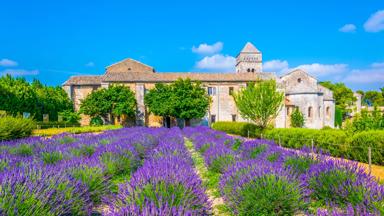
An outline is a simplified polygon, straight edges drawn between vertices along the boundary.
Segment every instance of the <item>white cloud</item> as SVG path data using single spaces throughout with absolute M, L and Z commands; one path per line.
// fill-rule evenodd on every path
M 370 16 L 370 17 L 364 24 L 364 29 L 368 32 L 379 32 L 383 30 L 384 30 L 384 10 L 380 10 L 382 11 L 378 11 Z
M 384 68 L 384 62 L 376 62 L 370 65 L 372 66 L 370 67 L 375 68 Z
M 348 69 L 348 65 L 346 64 L 324 64 L 315 63 L 311 64 L 307 64 L 301 65 L 295 68 L 297 68 L 302 69 L 309 73 L 309 74 L 321 77 L 322 76 L 326 76 L 332 74 L 338 74 L 346 72 Z
M 0 60 L 0 66 L 8 67 L 17 66 L 18 64 L 17 62 L 9 59 L 4 59 L 6 58 Z
M 367 69 L 360 69 L 352 70 L 350 74 L 346 76 L 344 80 L 345 82 L 358 83 L 364 84 L 373 83 L 384 83 L 384 68 L 371 68 Z
M 272 61 L 268 61 L 264 63 L 263 64 L 263 71 L 272 72 L 276 72 L 281 74 L 282 73 L 286 72 L 288 70 L 289 66 L 288 62 L 285 60 L 270 60 Z
M 343 26 L 338 30 L 341 32 L 347 33 L 356 32 L 356 26 L 353 24 L 347 24 Z
M 215 44 L 209 45 L 205 43 L 201 44 L 197 47 L 193 46 L 192 48 L 192 52 L 197 53 L 203 55 L 211 55 L 215 54 L 220 53 L 223 48 L 223 43 L 221 42 L 216 42 Z
M 39 74 L 39 70 L 32 70 L 16 69 L 7 69 L 1 72 L 0 73 L 1 75 L 5 75 L 8 74 L 14 76 L 30 76 L 37 75 Z
M 211 71 L 218 70 L 225 72 L 234 72 L 235 70 L 236 59 L 234 57 L 226 55 L 225 56 L 221 54 L 215 54 L 217 55 L 203 57 L 203 59 L 197 62 L 195 67 L 199 69 L 203 69 Z
M 95 65 L 95 63 L 93 62 L 89 62 L 84 66 L 89 67 L 94 67 Z

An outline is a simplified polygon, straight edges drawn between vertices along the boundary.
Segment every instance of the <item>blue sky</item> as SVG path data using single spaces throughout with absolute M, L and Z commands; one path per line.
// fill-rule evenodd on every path
M 304 68 L 321 80 L 330 80 L 334 82 L 344 82 L 353 89 L 376 90 L 384 86 L 384 0 L 350 1 L 319 0 L 315 1 L 179 1 L 71 1 L 19 1 L 1 0 L 0 5 L 0 74 L 9 73 L 26 77 L 27 79 L 38 78 L 49 85 L 59 85 L 72 75 L 89 74 L 103 74 L 106 66 L 128 57 L 136 59 L 152 66 L 158 71 L 163 72 L 180 71 L 230 71 L 233 67 L 234 58 L 248 40 L 263 52 L 264 70 L 281 74 L 298 67 Z

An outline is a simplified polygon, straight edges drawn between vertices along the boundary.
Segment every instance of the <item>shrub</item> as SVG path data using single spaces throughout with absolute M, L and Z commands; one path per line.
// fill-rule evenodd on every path
M 384 165 L 384 130 L 376 131 L 366 131 L 355 134 L 348 140 L 349 145 L 348 146 L 348 157 L 363 162 L 368 163 L 368 147 L 371 147 L 372 157 L 371 155 L 372 163 L 382 165 Z
M 105 179 L 102 169 L 98 167 L 94 167 L 82 166 L 78 168 L 75 168 L 72 172 L 73 177 L 78 180 L 80 180 L 83 184 L 87 186 L 90 193 L 90 197 L 93 202 L 93 203 L 98 204 L 101 202 L 101 199 L 103 195 L 107 194 L 109 188 L 108 185 L 107 179 Z
M 260 137 L 263 130 L 262 128 L 256 125 L 251 123 L 241 122 L 216 122 L 211 125 L 213 129 L 225 132 L 229 134 L 238 135 L 245 137 L 249 136 L 250 137 Z
M 223 155 L 219 156 L 212 160 L 211 165 L 210 163 L 209 169 L 214 172 L 223 173 L 228 166 L 234 163 L 235 163 L 235 159 L 233 155 L 229 154 L 225 154 L 227 155 Z
M 291 115 L 290 119 L 291 121 L 291 126 L 297 128 L 302 128 L 304 125 L 304 117 L 303 115 L 298 108 L 296 108 Z
M 90 123 L 91 126 L 100 126 L 104 124 L 104 123 L 101 117 L 100 116 L 96 116 L 96 117 L 91 118 Z
M 318 162 L 314 159 L 308 156 L 295 156 L 291 157 L 288 157 L 284 162 L 284 166 L 291 169 L 292 170 L 296 173 L 299 174 L 306 173 L 312 165 L 317 163 Z
M 42 159 L 45 164 L 55 164 L 59 161 L 63 159 L 63 156 L 61 152 L 57 152 L 53 151 L 55 152 L 43 152 L 42 155 Z
M 346 156 L 347 150 L 346 146 L 347 136 L 344 131 L 335 129 L 331 130 L 322 130 L 299 128 L 283 128 L 279 129 L 272 129 L 266 131 L 266 138 L 272 139 L 279 143 L 280 140 L 280 144 L 285 147 L 298 149 L 304 147 L 311 147 L 312 139 L 314 143 L 314 147 L 319 148 L 329 153 L 334 156 L 339 157 Z
M 295 215 L 299 210 L 303 209 L 305 205 L 301 197 L 301 191 L 298 183 L 290 181 L 282 177 L 270 174 L 255 179 L 243 186 L 239 195 L 243 198 L 239 202 L 238 211 L 239 215 Z
M 77 122 L 75 123 L 63 122 L 65 121 L 61 122 L 55 121 L 43 122 L 39 121 L 41 122 L 36 122 L 36 124 L 39 129 L 56 128 L 62 128 L 73 127 L 77 127 L 81 125 Z
M 0 118 L 0 140 L 8 140 L 26 137 L 30 136 L 32 134 L 32 130 L 35 128 L 35 124 L 33 120 L 29 119 L 19 118 L 21 117 L 15 117 L 8 116 Z
M 30 156 L 32 156 L 33 152 L 33 147 L 30 145 L 26 144 L 22 144 L 18 146 L 10 149 L 10 153 L 13 154 L 25 157 Z

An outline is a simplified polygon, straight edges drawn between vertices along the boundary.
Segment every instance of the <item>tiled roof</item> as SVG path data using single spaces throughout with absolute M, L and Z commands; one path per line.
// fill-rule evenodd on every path
M 175 72 L 170 73 L 166 72 L 156 73 L 130 72 L 128 73 L 119 73 L 107 74 L 100 76 L 73 76 L 67 81 L 62 85 L 99 85 L 103 82 L 171 82 L 176 80 L 180 78 L 184 79 L 189 78 L 193 80 L 197 80 L 205 82 L 237 82 L 256 81 L 262 79 L 275 79 L 276 77 L 274 73 L 268 73 L 264 72 L 260 73 L 197 73 L 191 72 L 187 73 Z
M 63 86 L 68 85 L 99 85 L 101 84 L 101 80 L 102 76 L 71 76 L 63 85 Z
M 261 52 L 251 43 L 249 42 L 248 41 L 242 50 L 241 53 L 257 53 Z
M 193 80 L 196 80 L 208 82 L 219 82 L 242 81 L 256 81 L 262 79 L 275 79 L 275 73 L 214 73 L 196 73 L 192 72 L 186 73 L 180 73 L 174 72 L 170 73 L 166 72 L 158 73 L 148 73 L 132 72 L 130 73 L 109 74 L 103 75 L 103 81 L 108 82 L 171 82 L 177 80 L 179 77 L 184 79 L 189 78 Z

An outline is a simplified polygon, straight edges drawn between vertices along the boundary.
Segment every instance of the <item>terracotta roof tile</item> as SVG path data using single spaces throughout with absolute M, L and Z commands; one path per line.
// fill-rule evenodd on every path
M 86 76 L 71 76 L 63 85 L 63 86 L 68 85 L 101 85 L 101 80 L 102 76 L 90 76 L 84 75 Z

